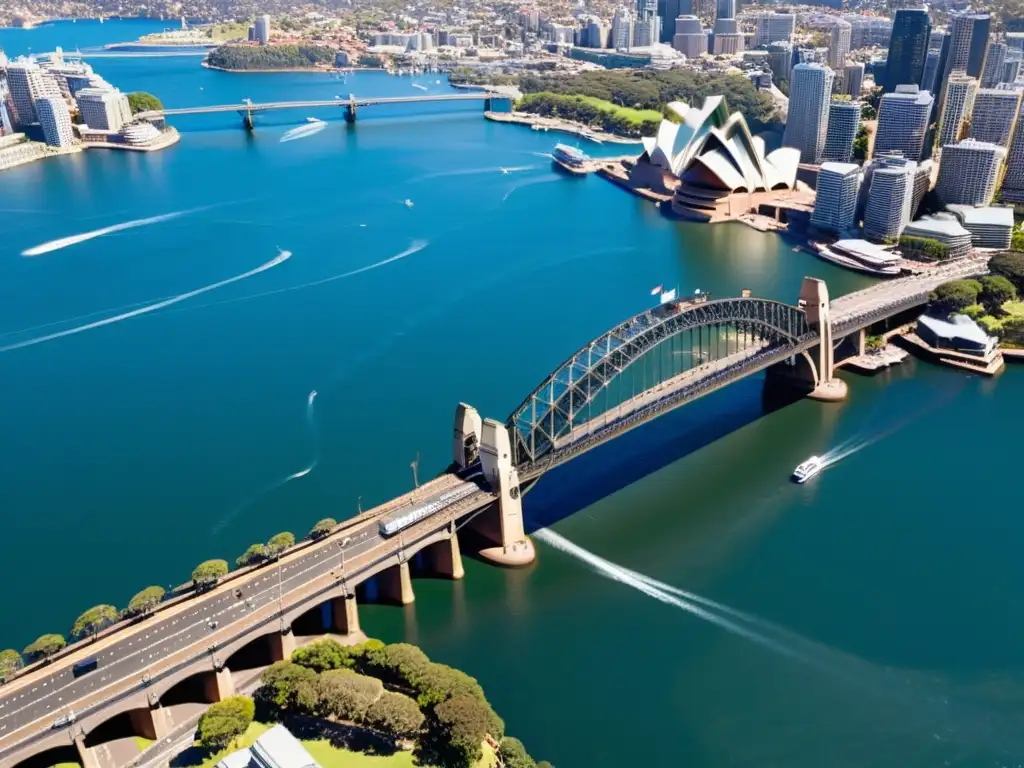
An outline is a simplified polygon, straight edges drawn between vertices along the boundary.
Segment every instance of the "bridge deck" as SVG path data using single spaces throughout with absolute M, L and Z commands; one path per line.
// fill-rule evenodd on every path
M 351 106 L 360 107 L 393 104 L 471 101 L 483 101 L 493 98 L 502 98 L 486 92 L 472 92 L 422 96 L 347 98 L 324 100 L 311 100 L 253 103 L 245 102 L 230 104 L 164 109 L 141 112 L 136 116 L 145 119 L 152 119 L 157 117 L 234 112 L 259 112 L 292 109 L 334 108 Z

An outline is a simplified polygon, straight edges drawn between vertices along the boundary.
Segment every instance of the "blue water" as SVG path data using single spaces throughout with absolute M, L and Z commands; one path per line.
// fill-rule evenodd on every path
M 564 358 L 612 325 L 649 305 L 655 284 L 794 301 L 804 274 L 823 277 L 835 295 L 868 283 L 741 225 L 680 225 L 600 179 L 557 176 L 546 157 L 559 137 L 486 122 L 476 104 L 365 109 L 352 129 L 332 110 L 261 115 L 251 136 L 234 113 L 175 119 L 183 140 L 171 150 L 145 156 L 93 151 L 4 172 L 0 185 L 0 348 L 82 326 L 247 273 L 288 249 L 291 258 L 259 274 L 156 311 L 0 354 L 0 459 L 7 554 L 0 575 L 18 588 L 0 592 L 0 646 L 21 647 L 43 631 L 62 631 L 80 611 L 101 601 L 121 604 L 148 583 L 178 584 L 202 558 L 234 556 L 283 528 L 302 534 L 321 516 L 343 517 L 408 489 L 417 453 L 423 478 L 448 464 L 453 410 L 462 400 L 501 420 Z M 363 607 L 363 625 L 373 635 L 422 643 L 429 653 L 478 676 L 513 733 L 558 765 L 1013 765 L 1022 756 L 1016 739 L 1024 600 L 1017 553 L 1022 531 L 1011 487 L 1017 452 L 1005 425 L 1020 422 L 1024 381 L 1018 368 L 991 382 L 913 362 L 874 380 L 850 378 L 851 400 L 834 408 L 807 401 L 764 416 L 759 379 L 746 381 L 671 415 L 554 474 L 527 497 L 527 515 L 536 523 L 567 518 L 556 530 L 614 561 L 771 618 L 820 643 L 818 667 L 796 664 L 623 585 L 540 543 L 537 567 L 505 573 L 468 560 L 464 583 L 417 581 L 415 608 Z M 323 74 L 243 75 L 206 71 L 192 58 L 96 60 L 95 69 L 124 91 L 149 90 L 170 106 L 358 95 L 416 95 L 415 80 L 442 94 L 435 76 L 400 78 L 361 72 L 342 82 Z M 7 54 L 128 40 L 166 24 L 133 20 L 0 31 Z M 843 441 L 888 434 L 803 488 L 785 482 L 794 464 Z M 21 252 L 52 240 L 175 211 L 183 215 L 28 258 Z M 312 137 L 280 143 L 308 115 L 330 120 Z M 592 155 L 626 150 L 584 145 Z M 313 430 L 306 407 L 316 390 Z M 934 708 L 945 697 L 953 716 Z

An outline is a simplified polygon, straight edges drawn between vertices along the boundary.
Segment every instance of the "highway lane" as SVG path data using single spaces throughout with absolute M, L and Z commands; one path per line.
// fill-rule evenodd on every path
M 380 515 L 330 538 L 327 545 L 311 548 L 297 557 L 257 570 L 251 579 L 236 586 L 242 590 L 242 598 L 237 598 L 233 589 L 198 598 L 184 609 L 162 618 L 159 614 L 144 620 L 121 639 L 101 648 L 95 655 L 99 663 L 97 670 L 78 679 L 74 678 L 69 664 L 16 689 L 0 700 L 0 739 L 19 728 L 44 718 L 55 719 L 74 706 L 74 702 L 111 684 L 133 678 L 141 682 L 151 664 L 171 654 L 204 643 L 218 627 L 228 625 L 283 598 L 315 578 L 342 569 L 342 548 L 338 545 L 345 540 L 344 556 L 346 560 L 360 556 L 381 543 L 378 526 Z M 429 503 L 452 489 L 448 486 L 417 501 L 416 506 Z

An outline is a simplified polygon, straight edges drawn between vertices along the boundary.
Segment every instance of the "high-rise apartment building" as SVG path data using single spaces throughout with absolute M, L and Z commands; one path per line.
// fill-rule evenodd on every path
M 981 79 L 981 87 L 986 88 L 991 88 L 1004 81 L 1003 76 L 1004 64 L 1006 59 L 1007 47 L 1004 43 L 993 41 L 989 43 L 984 63 L 984 67 Z
M 777 83 L 781 81 L 789 82 L 791 77 L 791 71 L 793 64 L 793 46 L 790 42 L 778 41 L 780 42 L 770 43 L 767 47 L 769 55 L 768 63 L 773 75 L 773 80 Z
M 865 67 L 864 63 L 849 63 L 844 68 L 844 92 L 850 95 L 855 99 L 860 97 L 863 86 Z
M 619 50 L 627 50 L 632 47 L 634 35 L 634 16 L 631 10 L 625 7 L 621 7 L 616 10 L 613 18 L 611 38 L 612 42 L 612 48 Z
M 888 46 L 894 25 L 891 19 L 858 15 L 846 15 L 842 18 L 851 24 L 851 50 L 875 46 Z
M 950 75 L 946 90 L 946 98 L 940 114 L 938 145 L 939 149 L 949 144 L 957 143 L 960 139 L 960 134 L 966 119 L 971 113 L 978 88 L 977 79 L 966 76 L 963 72 L 955 72 Z
M 879 107 L 878 124 L 874 144 L 874 153 L 898 152 L 906 159 L 916 161 L 921 160 L 924 154 L 926 136 L 934 99 L 930 93 L 920 90 L 917 85 L 899 85 L 894 92 L 884 94 Z
M 675 22 L 678 17 L 692 14 L 692 3 L 687 0 L 658 0 L 658 11 L 660 30 L 660 42 L 670 44 L 672 43 L 675 30 Z
M 801 163 L 820 163 L 826 138 L 829 106 L 834 74 L 831 69 L 820 64 L 799 64 L 793 67 L 790 90 L 788 116 L 782 144 L 801 150 Z
M 992 201 L 1002 164 L 1007 153 L 1005 148 L 993 143 L 967 139 L 956 144 L 945 147 L 939 166 L 939 175 L 936 187 L 936 194 L 943 204 L 987 205 Z
M 865 167 L 865 179 L 862 189 L 866 191 L 863 218 L 863 230 L 866 237 L 877 240 L 897 238 L 913 216 L 916 163 L 902 158 L 881 156 Z
M 928 51 L 925 65 L 922 77 L 920 83 L 920 88 L 933 93 L 937 92 L 936 86 L 941 54 L 941 51 Z
M 843 233 L 851 231 L 855 228 L 857 203 L 861 177 L 861 169 L 857 164 L 837 162 L 825 162 L 820 167 L 817 178 L 815 207 L 811 217 L 812 225 L 832 232 Z
M 10 104 L 12 108 L 12 118 L 15 128 L 23 127 L 38 122 L 34 103 L 36 98 L 44 96 L 44 80 L 42 70 L 33 62 L 17 61 L 8 65 L 7 78 L 10 95 Z
M 849 163 L 852 158 L 853 144 L 860 125 L 862 106 L 860 102 L 850 101 L 832 101 L 829 106 L 828 121 L 825 145 L 823 152 L 823 160 L 841 163 Z
M 776 42 L 791 42 L 795 31 L 796 18 L 794 14 L 766 12 L 756 15 L 756 32 L 755 41 L 756 45 L 761 46 Z
M 920 84 L 926 63 L 931 28 L 928 11 L 924 9 L 900 9 L 896 13 L 889 45 L 885 77 L 885 91 L 894 92 L 899 85 Z
M 707 33 L 703 28 L 699 18 L 692 16 L 681 16 L 675 20 L 675 33 L 673 37 L 673 48 L 682 53 L 688 58 L 694 58 L 707 53 Z
M 851 35 L 852 25 L 845 21 L 839 19 L 831 29 L 829 46 L 828 63 L 831 68 L 837 71 L 843 71 L 851 45 Z
M 127 96 L 116 90 L 90 89 L 79 90 L 77 101 L 83 123 L 90 128 L 97 130 L 118 131 L 127 123 L 131 121 L 131 112 Z
M 1020 130 L 1018 125 L 1018 130 L 1016 130 L 1006 159 L 1006 171 L 1002 184 L 1002 199 L 1007 202 L 1024 203 L 1024 130 Z
M 40 125 L 43 131 L 46 143 L 51 146 L 60 147 L 68 147 L 73 144 L 74 136 L 69 110 L 66 102 L 61 97 L 45 96 L 35 100 L 35 107 Z
M 270 34 L 271 28 L 269 15 L 263 15 L 257 17 L 254 26 L 254 36 L 256 41 L 263 45 L 268 45 L 270 38 Z
M 987 89 L 983 88 L 977 91 L 970 116 L 970 125 L 969 138 L 982 142 L 990 142 L 1005 148 L 1009 147 L 1017 121 L 1020 109 L 1022 95 L 1020 90 Z

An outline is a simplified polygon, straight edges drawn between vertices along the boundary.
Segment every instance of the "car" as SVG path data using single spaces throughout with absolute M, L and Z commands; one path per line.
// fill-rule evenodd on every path
M 73 709 L 69 709 L 66 714 L 55 720 L 52 726 L 55 729 L 69 726 L 76 721 L 76 716 Z

